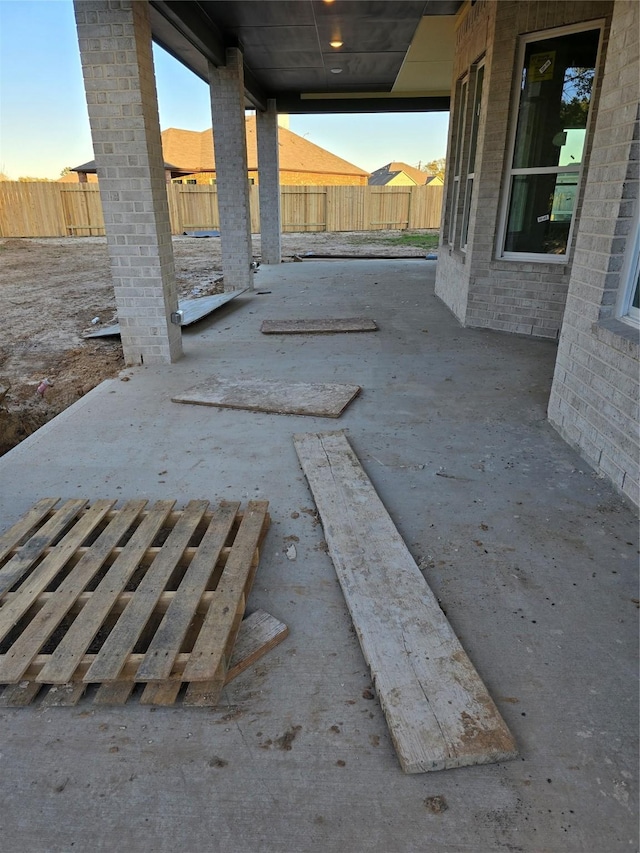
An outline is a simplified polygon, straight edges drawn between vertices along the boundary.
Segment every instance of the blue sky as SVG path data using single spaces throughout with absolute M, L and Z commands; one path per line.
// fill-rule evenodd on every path
M 74 166 L 93 158 L 92 149 L 71 0 L 0 0 L 0 170 L 14 180 L 21 176 L 57 178 L 64 166 Z M 369 172 L 395 159 L 414 166 L 445 155 L 448 113 L 419 114 L 290 116 L 290 129 Z M 161 128 L 174 127 L 202 131 L 212 125 L 207 85 L 159 48 L 154 48 Z

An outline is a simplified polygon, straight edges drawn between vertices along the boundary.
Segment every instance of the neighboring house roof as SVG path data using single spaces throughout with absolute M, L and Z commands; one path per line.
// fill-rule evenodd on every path
M 278 125 L 279 157 L 280 171 L 368 177 L 369 173 L 285 128 Z M 170 170 L 174 176 L 211 172 L 216 170 L 212 130 L 198 131 L 170 128 L 161 132 L 163 153 L 165 158 L 165 169 Z M 248 171 L 258 171 L 256 120 L 255 115 L 246 118 Z M 96 172 L 96 164 L 94 160 L 71 169 L 73 173 L 82 172 L 91 174 Z
M 76 179 L 71 173 L 84 173 L 88 175 L 93 175 L 97 173 L 97 165 L 95 160 L 92 160 L 70 169 L 70 173 L 60 178 L 57 182 L 65 182 L 76 181 Z M 176 172 L 177 174 L 186 173 L 185 171 L 165 161 L 164 163 L 164 167 L 166 171 Z
M 390 183 L 398 175 L 402 174 L 402 170 L 396 171 L 385 171 L 379 170 L 371 174 L 368 181 L 368 185 L 373 186 L 384 186 Z
M 279 125 L 278 131 L 280 171 L 303 172 L 319 174 L 340 174 L 366 177 L 369 173 L 285 128 Z M 162 132 L 163 152 L 167 160 L 177 164 L 184 173 L 215 172 L 215 159 L 212 129 L 199 132 L 170 128 Z M 257 157 L 256 116 L 249 116 L 246 120 L 248 171 L 257 171 L 258 167 Z
M 400 172 L 404 172 L 417 185 L 424 185 L 430 182 L 433 177 L 430 173 L 425 172 L 400 161 L 394 161 L 378 169 L 373 172 L 369 181 L 369 185 L 384 185 L 388 183 L 390 179 Z M 382 180 L 386 174 L 389 176 L 386 180 Z M 375 182 L 371 179 L 375 177 Z

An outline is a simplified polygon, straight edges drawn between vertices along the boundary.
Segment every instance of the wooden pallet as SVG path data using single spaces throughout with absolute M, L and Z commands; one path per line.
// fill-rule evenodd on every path
M 59 499 L 43 499 L 0 538 L 0 684 L 9 685 L 3 694 L 26 692 L 35 694 L 41 685 L 51 685 L 71 700 L 91 684 L 100 685 L 94 701 L 118 704 L 126 699 L 136 685 L 144 685 L 140 699 L 143 704 L 173 704 L 180 693 L 184 705 L 215 705 L 226 680 L 232 653 L 259 560 L 259 547 L 270 523 L 266 501 L 251 501 L 243 514 L 239 503 L 223 502 L 213 510 L 205 500 L 191 501 L 182 511 L 174 511 L 175 501 L 158 501 L 147 510 L 145 500 L 131 500 L 115 511 L 115 501 L 76 499 L 55 507 Z

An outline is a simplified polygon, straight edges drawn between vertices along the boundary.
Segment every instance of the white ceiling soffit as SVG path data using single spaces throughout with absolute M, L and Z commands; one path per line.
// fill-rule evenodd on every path
M 456 16 L 425 16 L 421 20 L 417 28 L 393 87 L 392 94 L 398 96 L 403 93 L 437 96 L 450 94 L 452 86 L 455 39 L 455 26 Z

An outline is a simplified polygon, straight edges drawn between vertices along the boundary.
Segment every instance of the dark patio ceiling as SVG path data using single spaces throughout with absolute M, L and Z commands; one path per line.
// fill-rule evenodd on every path
M 268 98 L 276 98 L 278 112 L 300 113 L 321 112 L 363 112 L 449 109 L 450 82 L 443 87 L 443 75 L 453 58 L 453 38 L 443 45 L 443 22 L 453 34 L 452 21 L 462 4 L 461 0 L 277 0 L 150 0 L 153 39 L 206 82 L 208 61 L 217 66 L 224 64 L 226 47 L 241 47 L 244 57 L 247 106 L 264 107 Z M 400 79 L 411 46 L 412 73 Z M 330 41 L 342 41 L 340 48 L 331 48 Z M 421 38 L 413 40 L 419 30 Z

